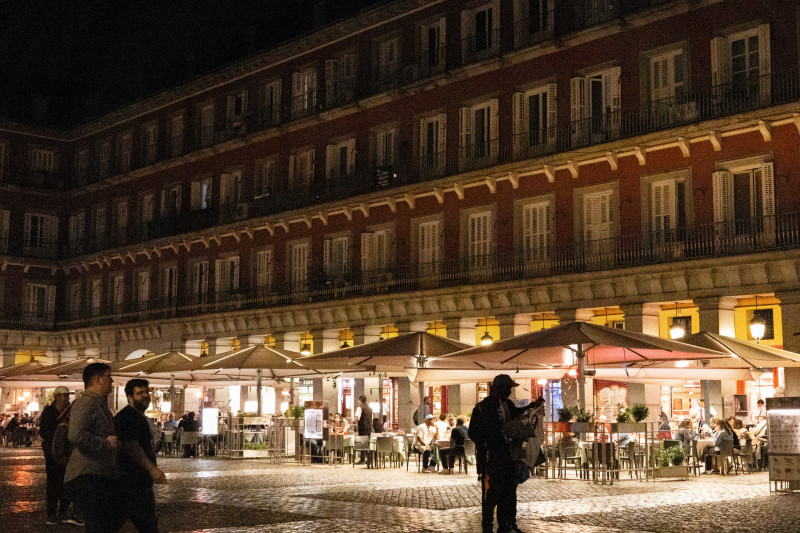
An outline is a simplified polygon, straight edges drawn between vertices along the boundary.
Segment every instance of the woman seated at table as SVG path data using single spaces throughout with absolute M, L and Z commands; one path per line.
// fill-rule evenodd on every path
M 670 439 L 672 438 L 670 421 L 667 415 L 663 411 L 660 413 L 659 420 L 660 423 L 659 428 L 658 439 Z
M 692 430 L 692 424 L 690 419 L 684 419 L 679 422 L 678 430 L 676 433 L 676 438 L 681 444 L 684 448 L 688 448 L 691 444 L 692 441 L 696 438 L 696 434 Z
M 728 421 L 732 428 L 732 429 L 738 437 L 740 444 L 744 441 L 751 439 L 751 437 L 744 425 L 743 421 L 736 417 L 731 417 Z
M 346 434 L 349 428 L 349 424 L 338 412 L 333 414 L 333 419 L 330 424 L 330 434 L 337 435 L 341 435 Z
M 705 473 L 712 473 L 712 455 L 718 455 L 722 442 L 727 441 L 733 441 L 733 432 L 726 429 L 727 425 L 724 420 L 720 420 L 716 420 L 716 426 L 717 430 L 714 436 L 712 444 L 705 445 L 701 454 L 701 458 L 705 463 Z M 713 471 L 719 473 L 718 469 Z

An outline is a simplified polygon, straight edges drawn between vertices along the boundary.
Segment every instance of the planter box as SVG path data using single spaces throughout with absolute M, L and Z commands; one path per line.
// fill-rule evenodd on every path
M 553 422 L 552 429 L 553 432 L 558 432 L 563 433 L 570 432 L 570 423 L 568 422 Z
M 637 423 L 635 422 L 627 422 L 623 423 L 611 423 L 611 431 L 615 433 L 644 433 L 647 427 L 646 423 L 642 422 Z
M 657 467 L 654 471 L 654 477 L 661 478 L 683 478 L 688 477 L 688 467 L 685 465 L 681 465 L 679 466 Z
M 249 458 L 268 457 L 268 449 L 259 449 L 257 450 L 242 450 L 242 458 Z
M 595 428 L 594 429 L 594 424 L 590 423 L 579 423 L 569 423 L 570 431 L 574 433 L 593 433 Z

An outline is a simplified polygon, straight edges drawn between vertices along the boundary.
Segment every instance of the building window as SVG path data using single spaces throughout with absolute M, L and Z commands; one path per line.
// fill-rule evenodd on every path
M 383 277 L 393 265 L 393 258 L 392 249 L 394 244 L 393 229 L 384 227 L 368 230 L 361 234 L 361 264 L 362 276 L 366 282 Z
M 94 233 L 94 241 L 96 249 L 102 249 L 105 247 L 106 239 L 106 210 L 104 206 L 97 206 L 92 211 L 92 226 Z
M 256 251 L 256 286 L 260 296 L 269 293 L 272 287 L 273 277 L 272 250 L 270 249 Z
M 51 322 L 55 311 L 55 286 L 41 284 L 27 283 L 25 289 L 25 306 L 26 318 L 25 323 L 44 326 Z
M 317 103 L 317 89 L 316 70 L 313 68 L 307 68 L 293 74 L 292 101 L 292 114 L 294 118 L 306 116 L 316 111 Z
M 178 269 L 177 265 L 162 268 L 161 291 L 162 305 L 173 307 L 177 304 L 177 285 Z
M 227 100 L 227 127 L 231 135 L 239 135 L 244 134 L 245 130 L 244 118 L 247 112 L 248 100 L 248 94 L 246 90 L 235 94 L 228 95 Z
M 421 276 L 438 274 L 440 268 L 441 248 L 441 220 L 419 222 L 417 232 L 417 265 Z
M 353 100 L 355 84 L 356 60 L 356 54 L 345 54 L 338 58 L 325 60 L 325 70 L 326 104 L 327 108 L 333 108 Z
M 499 49 L 499 12 L 492 3 L 472 9 L 464 10 L 462 14 L 462 58 L 465 63 L 476 61 L 491 55 Z
M 523 261 L 527 264 L 546 262 L 551 258 L 552 239 L 552 203 L 548 200 L 544 201 L 536 201 L 521 205 L 520 213 L 520 249 Z
M 68 249 L 71 255 L 77 255 L 84 252 L 85 224 L 85 212 L 81 211 L 81 212 L 71 214 L 69 220 L 69 236 Z
M 276 184 L 277 160 L 273 158 L 256 162 L 256 171 L 255 196 L 256 198 L 270 195 L 276 190 Z
M 290 156 L 289 163 L 289 187 L 302 187 L 310 185 L 313 180 L 315 164 L 315 149 L 308 149 L 297 153 Z
M 553 0 L 514 0 L 514 27 L 515 47 L 520 48 L 528 46 L 538 41 L 552 33 L 554 23 L 553 20 L 554 13 L 553 4 Z
M 81 292 L 82 288 L 79 280 L 68 285 L 67 294 L 67 302 L 66 306 L 69 317 L 74 319 L 79 317 L 81 310 Z
M 604 240 L 615 236 L 615 211 L 613 190 L 602 191 L 584 194 L 582 199 L 583 205 L 583 232 L 584 242 L 588 242 Z
M 443 71 L 445 67 L 446 41 L 446 18 L 442 17 L 437 20 L 421 25 L 420 30 L 420 39 L 421 75 L 426 76 L 438 73 Z
M 43 174 L 52 174 L 55 170 L 55 152 L 51 150 L 37 149 L 31 149 L 31 168 L 34 173 Z
M 242 174 L 240 170 L 239 170 L 221 175 L 221 202 L 222 206 L 226 206 L 231 209 L 235 208 L 241 200 Z
M 772 162 L 732 163 L 724 165 L 728 167 L 713 173 L 713 186 L 714 218 L 719 230 L 727 234 L 746 235 L 753 231 L 763 231 L 768 227 L 774 227 L 775 205 L 773 167 Z
M 157 154 L 158 131 L 158 127 L 156 124 L 152 124 L 145 127 L 144 139 L 145 149 L 145 164 L 151 164 L 157 160 L 158 152 Z
M 617 138 L 619 133 L 621 101 L 620 94 L 620 67 L 613 67 L 586 76 L 572 78 L 570 88 L 571 116 L 571 124 L 572 140 L 575 147 L 598 143 Z
M 102 305 L 102 280 L 98 278 L 90 280 L 90 296 L 91 312 L 92 316 L 100 316 Z
M 132 135 L 128 134 L 125 134 L 120 139 L 120 172 L 128 172 L 131 168 Z
M 491 264 L 491 259 L 494 246 L 494 228 L 492 212 L 488 211 L 468 214 L 466 217 L 466 255 L 469 267 L 471 269 L 487 267 Z
M 747 105 L 751 104 L 756 105 L 769 102 L 771 85 L 771 58 L 770 25 L 765 23 L 744 31 L 711 39 L 712 78 L 717 99 L 729 104 Z
M 162 190 L 161 196 L 161 219 L 167 219 L 177 216 L 180 212 L 181 190 L 180 186 L 174 186 L 164 190 Z
M 424 118 L 420 120 L 419 154 L 420 162 L 419 160 L 420 173 L 424 176 L 435 176 L 440 175 L 445 171 L 446 165 L 446 114 L 441 114 Z
M 136 292 L 136 300 L 138 304 L 138 309 L 143 310 L 148 307 L 150 298 L 150 271 L 141 271 L 137 273 L 136 281 L 137 285 Z
M 110 170 L 111 145 L 109 141 L 103 141 L 98 146 L 98 155 L 97 159 L 98 163 L 98 175 L 100 178 L 104 178 L 108 177 Z
M 346 275 L 349 271 L 349 238 L 346 236 L 324 239 L 324 251 L 323 255 L 324 261 L 324 270 L 328 281 L 334 281 L 339 279 Z
M 179 115 L 172 118 L 171 123 L 171 155 L 174 157 L 181 155 L 183 151 L 184 123 L 183 116 Z
M 57 246 L 58 228 L 58 218 L 54 216 L 26 213 L 25 216 L 24 239 L 24 250 L 26 254 L 33 254 L 41 256 L 48 256 L 54 254 Z
M 353 174 L 355 170 L 355 139 L 352 138 L 345 141 L 328 145 L 326 151 L 326 174 L 328 179 L 340 179 L 345 178 Z
M 376 80 L 381 87 L 384 84 L 392 85 L 397 81 L 399 72 L 399 39 L 393 36 L 392 38 L 384 39 L 377 43 L 376 60 Z
M 213 105 L 209 105 L 202 108 L 200 112 L 200 139 L 202 148 L 212 147 L 214 134 L 214 109 Z
M 76 168 L 76 173 L 79 183 L 83 184 L 88 177 L 89 163 L 89 150 L 82 150 L 77 153 Z
M 110 289 L 111 289 L 110 299 L 113 307 L 113 312 L 116 313 L 122 312 L 125 300 L 124 287 L 124 276 L 121 274 L 112 277 Z
M 192 264 L 191 286 L 190 293 L 194 304 L 203 304 L 207 302 L 209 271 L 209 265 L 208 261 L 197 261 Z
M 127 240 L 128 222 L 128 204 L 127 200 L 116 203 L 116 232 L 117 244 L 125 244 Z
M 308 242 L 291 244 L 289 248 L 290 252 L 290 281 L 293 292 L 305 290 L 308 277 L 309 265 L 309 258 L 310 246 Z
M 515 158 L 520 159 L 534 157 L 551 151 L 555 148 L 557 131 L 556 112 L 556 84 L 550 84 L 526 91 L 514 93 L 513 102 L 513 123 Z
M 142 239 L 148 239 L 150 236 L 150 226 L 154 219 L 154 215 L 155 211 L 154 206 L 154 198 L 153 194 L 147 194 L 140 197 L 139 206 L 140 235 Z
M 207 209 L 211 206 L 211 201 L 212 179 L 209 177 L 204 179 L 193 181 L 191 185 L 191 207 L 192 211 L 197 211 Z
M 218 294 L 217 301 L 225 301 L 231 298 L 231 293 L 238 290 L 239 286 L 239 256 L 233 256 L 217 260 L 215 266 L 215 290 Z
M 462 107 L 460 114 L 460 160 L 464 170 L 476 164 L 483 165 L 495 159 L 499 151 L 498 126 L 498 101 L 494 99 L 469 107 Z
M 264 90 L 263 113 L 263 124 L 266 126 L 277 126 L 280 122 L 281 96 L 281 80 L 276 80 L 267 84 Z

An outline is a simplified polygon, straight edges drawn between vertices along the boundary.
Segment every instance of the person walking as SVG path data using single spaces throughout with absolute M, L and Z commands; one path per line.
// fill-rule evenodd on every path
M 53 454 L 53 439 L 57 428 L 61 420 L 67 416 L 70 405 L 69 390 L 62 385 L 55 388 L 53 401 L 43 409 L 40 421 L 40 436 L 42 440 L 42 447 L 45 459 L 46 475 L 46 524 L 54 525 L 64 522 L 79 526 L 84 524 L 69 511 L 70 502 L 64 495 L 64 485 L 65 465 L 60 463 Z
M 498 533 L 522 533 L 516 524 L 516 482 L 510 444 L 502 432 L 504 425 L 513 418 L 523 413 L 526 409 L 539 407 L 544 401 L 541 397 L 524 408 L 519 408 L 509 399 L 512 388 L 519 386 L 508 374 L 499 374 L 493 380 L 489 396 L 476 405 L 472 413 L 468 430 L 469 437 L 476 444 L 476 466 L 482 489 L 482 529 L 484 533 L 493 532 L 494 509 L 497 508 Z
M 359 397 L 360 404 L 356 411 L 355 415 L 357 426 L 357 431 L 359 436 L 370 436 L 372 431 L 373 410 L 369 407 L 366 396 L 362 394 Z M 358 464 L 363 464 L 365 460 L 365 452 L 362 450 L 359 462 Z
M 108 533 L 118 530 L 118 503 L 116 499 L 117 464 L 119 445 L 113 426 L 113 416 L 107 403 L 113 384 L 110 367 L 104 363 L 91 363 L 83 370 L 84 393 L 74 401 L 71 408 L 68 432 L 68 439 L 73 448 L 65 473 L 65 492 L 68 498 L 78 505 L 86 522 L 84 530 L 88 533 Z
M 157 466 L 157 459 L 148 419 L 144 414 L 150 404 L 149 382 L 144 379 L 136 378 L 128 381 L 125 386 L 125 393 L 129 404 L 114 417 L 114 428 L 120 442 L 120 462 L 121 472 L 120 485 L 125 511 L 125 517 L 131 521 L 140 533 L 158 533 L 158 525 L 153 484 L 166 484 L 166 475 Z

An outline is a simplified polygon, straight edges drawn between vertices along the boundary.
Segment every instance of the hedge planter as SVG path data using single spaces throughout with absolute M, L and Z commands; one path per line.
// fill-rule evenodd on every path
M 611 431 L 615 433 L 644 433 L 647 428 L 647 423 L 626 422 L 624 423 L 611 423 Z
M 575 422 L 569 424 L 571 433 L 594 433 L 594 424 L 588 423 Z
M 685 465 L 681 465 L 679 466 L 657 467 L 654 471 L 654 477 L 659 478 L 684 478 L 688 477 L 688 467 Z
M 268 457 L 269 453 L 268 449 L 246 449 L 242 451 L 242 458 L 253 458 Z

